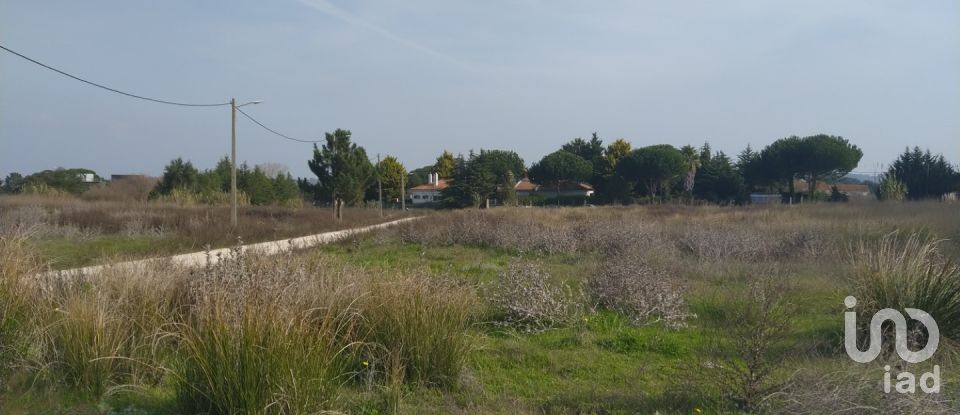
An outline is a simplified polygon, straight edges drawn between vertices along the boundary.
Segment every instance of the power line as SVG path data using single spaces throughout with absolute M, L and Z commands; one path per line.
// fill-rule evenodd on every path
M 171 105 L 193 107 L 203 107 L 226 106 L 231 104 L 229 102 L 223 103 L 205 104 L 185 103 L 170 101 L 147 97 L 126 92 L 102 85 L 79 77 L 55 68 L 33 59 L 6 47 L 0 44 L 0 48 L 10 53 L 35 64 L 73 79 L 108 91 L 143 100 L 159 103 Z
M 320 143 L 325 140 L 307 140 L 295 138 L 281 133 L 269 127 L 268 127 L 245 112 L 241 108 L 236 108 L 236 110 L 253 122 L 261 127 L 266 130 L 282 138 L 293 141 L 305 143 Z

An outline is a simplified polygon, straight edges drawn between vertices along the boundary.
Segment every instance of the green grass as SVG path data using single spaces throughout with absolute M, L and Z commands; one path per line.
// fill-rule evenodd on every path
M 106 260 L 121 260 L 160 257 L 197 249 L 202 249 L 193 246 L 188 242 L 181 239 L 171 238 L 130 238 L 119 236 L 101 236 L 90 240 L 78 241 L 67 239 L 45 239 L 34 242 L 40 255 L 48 260 L 50 266 L 56 269 L 65 269 L 92 265 L 102 263 Z
M 842 303 L 850 288 L 844 277 L 848 267 L 835 252 L 825 258 L 801 258 L 755 262 L 666 255 L 654 258 L 654 264 L 689 282 L 687 301 L 696 317 L 679 329 L 657 324 L 635 326 L 618 313 L 600 310 L 566 326 L 532 334 L 488 323 L 489 313 L 472 322 L 464 337 L 470 347 L 439 346 L 452 352 L 437 371 L 418 361 L 418 354 L 433 356 L 430 344 L 416 342 L 424 327 L 445 312 L 441 306 L 429 316 L 424 307 L 386 308 L 391 314 L 376 315 L 359 327 L 373 327 L 385 337 L 373 340 L 390 350 L 380 356 L 364 350 L 348 364 L 365 374 L 361 360 L 383 369 L 389 356 L 396 355 L 406 366 L 397 385 L 388 381 L 366 382 L 361 378 L 350 379 L 340 390 L 333 408 L 347 413 L 366 414 L 405 413 L 568 414 L 699 413 L 738 413 L 730 397 L 723 394 L 709 375 L 710 348 L 730 343 L 729 328 L 740 323 L 730 319 L 743 296 L 760 277 L 770 277 L 784 283 L 791 308 L 789 340 L 773 347 L 783 364 L 774 377 L 784 380 L 801 370 L 813 371 L 817 376 L 854 367 L 868 373 L 870 381 L 880 381 L 877 367 L 853 366 L 841 347 L 843 334 Z M 470 286 L 496 282 L 499 273 L 516 261 L 536 262 L 556 280 L 578 286 L 596 269 L 600 259 L 592 253 L 547 255 L 521 254 L 505 249 L 462 246 L 427 246 L 371 236 L 320 247 L 309 253 L 330 261 L 328 267 L 360 268 L 377 277 L 426 273 Z M 141 395 L 124 393 L 91 405 L 95 414 L 131 406 L 144 409 L 145 413 L 164 413 L 172 408 L 173 386 L 164 384 Z M 22 413 L 53 412 L 65 407 L 88 409 L 90 403 L 63 391 L 67 404 L 43 394 L 21 399 Z M 945 389 L 954 392 L 959 378 L 948 361 L 942 363 Z M 0 393 L 0 410 L 19 413 L 6 407 Z M 417 296 L 399 295 L 392 301 L 411 299 Z M 118 241 L 104 241 L 103 252 Z M 449 333 L 463 334 L 453 326 Z M 380 294 L 378 302 L 391 296 Z M 417 367 L 429 368 L 419 374 Z
M 691 413 L 698 408 L 714 413 L 732 410 L 698 375 L 701 352 L 711 344 L 709 336 L 730 322 L 722 320 L 731 294 L 748 287 L 742 274 L 763 268 L 718 269 L 715 275 L 692 275 L 702 264 L 678 264 L 678 268 L 692 273 L 690 308 L 699 316 L 685 328 L 669 329 L 657 324 L 637 327 L 616 313 L 600 311 L 571 326 L 530 334 L 477 322 L 469 332 L 477 347 L 467 352 L 461 384 L 449 389 L 409 383 L 400 389 L 401 413 L 445 413 L 456 410 L 474 413 L 635 413 L 636 408 L 656 409 L 663 413 Z M 512 261 L 537 261 L 558 280 L 580 281 L 595 268 L 597 259 L 590 255 L 521 255 L 497 249 L 457 246 L 431 247 L 393 242 L 377 243 L 368 238 L 320 247 L 321 254 L 349 266 L 399 273 L 418 270 L 471 283 L 491 282 Z M 800 348 L 817 351 L 821 357 L 805 364 L 824 364 L 843 361 L 842 351 L 836 347 L 843 332 L 839 315 L 842 293 L 835 281 L 812 275 L 796 276 L 803 281 L 820 278 L 817 283 L 796 284 L 790 298 L 797 306 L 794 335 Z M 391 405 L 384 390 L 368 390 L 362 385 L 348 385 L 340 404 L 350 413 L 378 414 L 388 413 Z M 123 394 L 101 403 L 99 408 L 145 407 L 149 413 L 162 413 L 170 406 L 160 397 L 171 396 L 168 389 L 143 395 Z

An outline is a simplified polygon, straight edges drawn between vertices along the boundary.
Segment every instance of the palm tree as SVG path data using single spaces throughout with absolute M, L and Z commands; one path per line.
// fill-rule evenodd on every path
M 689 145 L 687 145 L 681 148 L 681 153 L 685 156 L 687 170 L 683 185 L 684 192 L 688 194 L 688 196 L 692 198 L 692 194 L 696 173 L 701 164 L 699 153 L 695 148 Z

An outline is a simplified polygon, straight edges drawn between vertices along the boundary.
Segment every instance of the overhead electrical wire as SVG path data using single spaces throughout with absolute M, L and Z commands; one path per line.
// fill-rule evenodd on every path
M 308 140 L 295 138 L 281 133 L 265 125 L 248 114 L 241 109 L 236 107 L 236 110 L 253 122 L 261 127 L 267 131 L 276 135 L 282 138 L 293 141 L 305 143 L 320 143 L 325 141 L 323 140 Z
M 61 70 L 45 64 L 6 47 L 0 44 L 1 49 L 28 61 L 35 64 L 70 78 L 105 90 L 130 97 L 157 103 L 180 106 L 193 107 L 206 107 L 229 106 L 231 102 L 204 104 L 178 102 L 152 98 L 123 91 L 84 79 Z
M 123 91 L 84 79 L 38 61 L 0 44 L 0 49 L 47 69 L 81 82 L 112 92 L 130 97 L 157 103 L 180 106 L 195 107 L 207 107 L 230 106 L 231 102 L 204 104 L 178 102 L 159 99 L 143 96 Z M 235 109 L 253 122 L 267 131 L 275 135 L 288 140 L 305 143 L 319 143 L 324 140 L 310 140 L 295 138 L 279 132 L 267 126 L 239 108 Z

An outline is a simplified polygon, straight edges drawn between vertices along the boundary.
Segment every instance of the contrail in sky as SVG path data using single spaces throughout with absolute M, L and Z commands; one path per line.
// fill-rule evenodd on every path
M 301 3 L 305 5 L 344 22 L 350 24 L 369 30 L 410 48 L 414 49 L 438 59 L 470 71 L 471 67 L 452 57 L 408 38 L 399 35 L 385 28 L 360 18 L 347 12 L 331 3 L 327 0 L 300 0 Z

